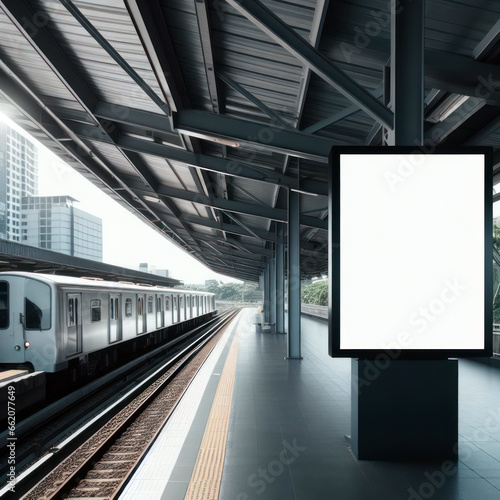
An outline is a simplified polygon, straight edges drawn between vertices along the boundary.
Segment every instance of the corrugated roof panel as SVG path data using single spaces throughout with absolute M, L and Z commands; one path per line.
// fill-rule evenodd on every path
M 60 3 L 53 0 L 40 0 L 39 5 L 44 9 L 51 21 L 49 27 L 53 36 L 65 50 L 70 61 L 82 75 L 98 98 L 105 102 L 125 105 L 153 112 L 162 112 L 159 108 L 133 81 Z M 162 95 L 153 71 L 125 7 L 121 2 L 105 3 L 97 5 L 86 2 L 75 2 L 75 4 L 88 19 L 152 89 L 158 96 Z
M 183 189 L 183 185 L 179 179 L 175 174 L 167 161 L 163 158 L 156 156 L 141 154 L 139 156 L 143 162 L 148 168 L 156 180 L 162 184 L 180 189 Z
M 248 20 L 229 7 L 223 11 L 223 16 L 212 7 L 212 25 L 213 43 L 217 56 L 217 70 L 222 72 L 273 110 L 293 123 L 303 70 L 302 64 L 293 56 Z M 295 28 L 307 40 L 314 15 L 315 2 L 297 4 L 289 3 L 285 6 L 277 2 L 266 2 L 268 7 L 283 18 L 285 22 Z M 245 117 L 260 117 L 268 119 L 266 115 L 239 93 L 223 83 L 221 84 L 224 89 L 225 111 L 234 116 Z
M 105 162 L 115 173 L 120 174 L 133 175 L 137 176 L 137 172 L 124 157 L 120 150 L 114 145 L 96 141 L 91 141 L 87 140 L 86 143 L 90 144 L 92 149 L 98 153 L 98 156 L 105 161 Z
M 180 181 L 186 190 L 194 192 L 198 192 L 197 185 L 193 177 L 194 173 L 194 170 L 182 163 L 175 161 L 168 160 L 173 172 L 177 177 Z
M 195 108 L 213 111 L 207 85 L 205 68 L 194 2 L 186 2 L 182 0 L 161 0 L 161 3 L 169 33 L 177 55 L 178 61 L 188 92 L 191 104 Z
M 24 36 L 9 20 L 4 11 L 0 8 L 0 42 L 2 58 L 22 79 L 25 84 L 42 99 L 49 108 L 68 108 L 82 111 L 83 109 L 57 76 L 52 71 L 33 47 L 29 44 Z

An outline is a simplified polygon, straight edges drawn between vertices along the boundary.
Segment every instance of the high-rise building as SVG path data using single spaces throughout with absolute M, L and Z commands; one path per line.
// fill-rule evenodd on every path
M 21 242 L 21 221 L 20 212 L 23 197 L 36 195 L 38 182 L 38 164 L 37 149 L 34 143 L 7 125 L 0 122 L 0 238 Z
M 21 243 L 46 249 L 77 257 L 98 261 L 102 261 L 102 220 L 74 206 L 75 199 L 69 196 L 38 196 L 24 197 L 22 201 L 21 216 L 22 226 L 22 236 Z
M 139 271 L 147 273 L 153 274 L 167 278 L 169 277 L 169 270 L 167 269 L 158 269 L 154 266 L 150 267 L 148 263 L 140 263 L 139 266 Z

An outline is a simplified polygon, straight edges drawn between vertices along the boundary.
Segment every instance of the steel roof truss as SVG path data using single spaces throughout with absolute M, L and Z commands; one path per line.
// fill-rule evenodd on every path
M 357 104 L 374 119 L 391 130 L 393 126 L 393 113 L 383 103 L 376 99 L 364 88 L 359 85 L 338 66 L 333 63 L 313 47 L 258 0 L 225 0 L 233 7 L 293 55 L 350 100 Z

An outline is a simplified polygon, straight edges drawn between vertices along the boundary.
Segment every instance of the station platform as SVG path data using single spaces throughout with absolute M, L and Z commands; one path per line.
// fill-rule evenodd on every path
M 230 500 L 311 500 L 333 498 L 341 500 L 415 500 L 431 498 L 437 500 L 500 500 L 500 370 L 469 360 L 459 360 L 459 461 L 403 463 L 374 461 L 358 461 L 352 453 L 346 435 L 350 434 L 351 359 L 331 359 L 327 351 L 327 324 L 325 320 L 302 316 L 302 360 L 286 360 L 286 335 L 259 333 L 256 328 L 257 309 L 245 309 L 227 331 L 185 394 L 171 418 L 121 495 L 120 499 L 149 500 L 213 499 Z

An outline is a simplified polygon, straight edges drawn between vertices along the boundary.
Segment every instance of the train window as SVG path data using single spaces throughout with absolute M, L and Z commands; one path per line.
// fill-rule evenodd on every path
M 157 310 L 158 312 L 162 312 L 162 299 L 160 295 L 158 298 L 157 296 Z
M 165 299 L 165 310 L 170 310 L 170 300 L 169 296 L 166 296 Z
M 117 298 L 111 298 L 110 301 L 110 319 L 113 320 L 118 320 L 119 318 L 119 299 Z
M 31 279 L 27 279 L 26 282 L 25 305 L 25 329 L 42 330 L 48 330 L 51 326 L 51 316 L 50 312 L 51 308 L 51 291 L 48 285 L 39 281 Z
M 128 298 L 125 302 L 125 316 L 127 317 L 131 317 L 132 315 L 132 299 Z
M 137 314 L 138 316 L 142 316 L 144 313 L 144 300 L 142 297 L 138 297 L 137 302 Z
M 0 284 L 0 329 L 6 329 L 9 325 L 9 287 L 7 282 L 3 281 Z
M 183 295 L 179 296 L 179 307 L 182 308 L 183 306 L 183 296 L 181 296 Z
M 177 308 L 177 299 L 175 296 L 173 300 L 173 305 L 175 311 Z
M 91 322 L 97 322 L 101 321 L 101 301 L 97 299 L 93 300 L 92 299 L 90 303 L 91 311 Z
M 68 301 L 68 306 L 67 325 L 68 327 L 75 326 L 76 322 L 75 319 L 75 299 L 71 297 Z
M 150 296 L 148 298 L 148 313 L 153 313 L 153 298 L 154 297 Z

